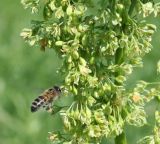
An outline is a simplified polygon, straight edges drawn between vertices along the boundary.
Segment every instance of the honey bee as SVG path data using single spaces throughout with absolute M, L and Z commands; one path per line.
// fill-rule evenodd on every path
M 54 101 L 60 96 L 61 92 L 61 91 L 60 87 L 56 86 L 53 87 L 46 90 L 38 97 L 32 102 L 31 108 L 31 112 L 35 112 L 41 107 L 47 108 L 45 109 L 48 110 L 51 106 L 53 101 Z

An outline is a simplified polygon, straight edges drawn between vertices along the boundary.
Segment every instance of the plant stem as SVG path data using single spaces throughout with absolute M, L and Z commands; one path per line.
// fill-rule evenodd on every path
M 118 48 L 115 55 L 115 64 L 121 64 L 124 60 L 124 53 L 125 49 L 123 48 Z M 115 137 L 115 144 L 127 144 L 127 142 L 126 137 L 124 132 L 121 133 L 121 134 Z M 115 77 L 119 75 L 119 73 L 115 73 Z M 119 83 L 115 82 L 117 85 L 121 85 Z M 112 98 L 116 99 L 116 95 Z
M 118 48 L 120 49 L 117 49 L 115 56 L 115 64 L 121 64 L 124 60 L 124 49 L 122 48 Z M 115 144 L 127 144 L 127 142 L 126 137 L 124 132 L 121 133 L 121 134 L 115 137 Z M 119 73 L 117 73 L 116 72 L 115 77 L 119 75 Z M 120 84 L 116 82 L 117 86 L 118 85 Z M 114 97 L 115 100 L 116 96 L 116 94 Z
M 115 55 L 115 64 L 119 64 L 118 65 L 124 62 L 124 53 L 125 49 L 123 48 L 118 48 Z M 127 144 L 127 140 L 126 137 L 124 130 L 121 134 L 115 137 L 115 144 Z M 131 4 L 129 9 L 128 14 L 131 16 L 133 12 L 137 2 L 137 0 L 131 0 Z M 119 75 L 119 73 L 117 73 L 116 72 L 115 77 Z M 115 82 L 118 86 L 120 84 L 116 82 Z M 114 97 L 115 100 L 116 96 L 116 94 Z
M 123 131 L 120 135 L 116 136 L 115 140 L 115 144 L 127 144 L 126 136 L 124 132 Z
M 122 48 L 118 48 L 115 55 L 115 64 L 121 64 L 123 62 L 124 58 L 123 57 L 124 49 Z
M 130 8 L 128 12 L 129 15 L 131 16 L 135 6 L 137 2 L 137 0 L 131 0 L 131 4 Z

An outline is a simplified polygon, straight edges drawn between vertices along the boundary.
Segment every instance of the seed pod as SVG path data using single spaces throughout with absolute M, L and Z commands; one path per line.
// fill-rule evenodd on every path
M 73 57 L 76 61 L 79 57 L 79 55 L 77 51 L 74 51 L 73 53 Z
M 89 62 L 92 66 L 95 62 L 95 57 L 92 56 L 89 61 Z
M 78 91 L 77 90 L 73 85 L 72 90 L 73 88 L 73 92 L 76 96 L 78 93 Z
M 55 44 L 57 46 L 62 46 L 64 42 L 62 41 L 56 41 Z
M 72 62 L 72 58 L 73 57 L 69 56 L 68 61 L 68 63 L 71 63 Z
M 84 58 L 80 57 L 79 60 L 81 65 L 86 66 L 86 62 Z

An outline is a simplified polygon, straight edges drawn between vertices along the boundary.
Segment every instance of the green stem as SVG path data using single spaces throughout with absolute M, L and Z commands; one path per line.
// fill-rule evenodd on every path
M 123 48 L 118 48 L 115 55 L 115 64 L 118 64 L 119 65 L 123 63 L 124 61 L 124 59 L 125 55 L 124 57 L 125 51 L 125 49 Z M 115 137 L 115 144 L 127 144 L 127 140 L 126 137 L 124 130 L 121 134 Z M 128 14 L 131 16 L 133 12 L 137 2 L 137 0 L 131 0 L 131 4 Z M 115 73 L 115 77 L 119 75 L 121 73 Z M 117 85 L 121 85 L 119 83 L 115 82 Z M 115 99 L 116 99 L 116 95 L 112 98 Z M 124 31 L 124 28 L 123 29 Z
M 111 0 L 110 7 L 111 10 L 114 14 L 115 10 L 116 0 Z
M 115 140 L 115 144 L 127 144 L 126 136 L 124 132 L 123 131 L 120 135 L 116 136 Z
M 124 49 L 122 48 L 118 48 L 115 55 L 115 64 L 121 64 L 124 60 L 124 56 L 123 58 L 124 54 Z
M 115 55 L 115 64 L 120 64 L 124 62 L 124 53 L 125 49 L 123 48 L 118 48 Z M 121 133 L 121 134 L 115 137 L 115 144 L 127 144 L 127 142 L 126 137 L 124 132 Z M 120 74 L 118 73 L 119 72 L 115 73 L 115 77 L 116 77 Z M 116 99 L 116 93 L 113 98 L 114 99 Z M 115 82 L 115 84 L 120 85 L 119 83 Z
M 121 64 L 124 60 L 124 49 L 120 48 L 118 48 L 115 55 L 115 64 Z M 127 144 L 127 142 L 126 137 L 124 132 L 121 133 L 121 134 L 115 137 L 115 144 Z M 117 73 L 116 72 L 115 77 L 119 75 L 119 73 Z M 113 98 L 115 99 L 116 98 L 116 94 Z M 119 85 L 117 82 L 115 83 L 118 85 Z
M 131 16 L 136 5 L 137 1 L 138 0 L 131 0 L 131 4 L 130 8 L 128 12 L 129 15 Z
M 115 64 L 121 64 L 124 60 L 124 50 L 126 50 L 122 48 L 118 48 L 115 55 Z M 115 137 L 115 144 L 127 144 L 127 142 L 126 137 L 124 132 L 121 133 L 121 134 Z M 117 73 L 116 72 L 115 77 L 119 75 L 119 73 Z M 113 99 L 116 99 L 116 95 L 114 95 Z M 120 84 L 116 82 L 117 86 L 118 85 Z
M 151 82 L 149 83 L 147 84 L 149 85 L 160 85 L 160 82 Z

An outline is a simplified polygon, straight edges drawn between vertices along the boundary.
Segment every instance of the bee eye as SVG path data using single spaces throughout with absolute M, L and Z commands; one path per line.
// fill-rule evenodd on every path
M 61 92 L 61 90 L 58 86 L 54 86 L 54 89 L 59 92 Z

